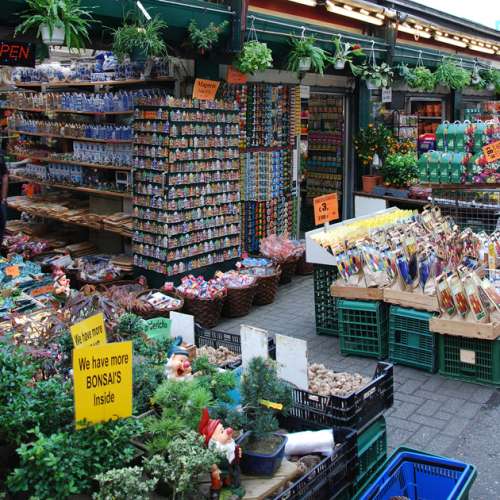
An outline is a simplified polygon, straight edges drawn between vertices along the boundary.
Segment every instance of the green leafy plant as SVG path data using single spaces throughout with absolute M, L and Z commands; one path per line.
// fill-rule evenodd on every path
M 448 58 L 445 58 L 438 67 L 435 72 L 436 83 L 440 84 L 455 90 L 462 90 L 471 83 L 471 74 L 469 71 L 458 65 L 452 60 Z
M 195 373 L 197 373 L 197 379 L 198 383 L 210 391 L 211 394 L 214 401 L 223 402 L 229 402 L 228 392 L 236 387 L 236 379 L 234 374 L 232 371 L 226 370 L 221 371 L 216 366 L 211 364 L 206 356 L 202 356 L 195 359 L 192 366 Z
M 170 490 L 169 499 L 174 500 L 183 500 L 188 498 L 199 489 L 199 475 L 210 472 L 212 466 L 220 460 L 219 454 L 205 447 L 203 438 L 196 431 L 188 431 L 174 437 L 165 448 L 165 456 L 155 455 L 144 461 L 144 469 L 148 475 L 166 484 Z
M 48 436 L 35 429 L 33 442 L 21 445 L 17 450 L 21 463 L 7 479 L 7 487 L 13 493 L 27 492 L 34 497 L 47 499 L 52 498 L 66 498 L 75 494 L 87 494 L 91 492 L 93 477 L 114 468 L 121 467 L 130 462 L 136 453 L 136 449 L 130 444 L 130 439 L 143 431 L 141 422 L 133 419 L 127 419 L 89 426 L 78 431 L 57 432 Z
M 196 48 L 203 54 L 207 51 L 212 49 L 217 43 L 220 35 L 226 28 L 229 24 L 229 22 L 224 20 L 221 24 L 217 25 L 212 22 L 205 28 L 199 29 L 196 20 L 192 19 L 188 27 L 188 30 L 191 43 Z
M 387 155 L 393 141 L 393 136 L 391 131 L 383 125 L 378 125 L 370 124 L 365 128 L 360 130 L 354 141 L 355 150 L 362 166 L 367 167 L 371 167 L 375 154 L 378 156 L 382 163 Z
M 496 90 L 497 93 L 500 92 L 500 70 L 489 67 L 491 68 L 483 69 L 479 70 L 479 75 L 484 85 L 482 88 L 487 88 L 491 87 L 492 90 Z
M 262 43 L 255 40 L 245 42 L 241 51 L 234 65 L 239 71 L 245 74 L 253 74 L 258 71 L 263 71 L 272 67 L 273 58 L 271 49 L 268 48 L 266 43 Z
M 134 359 L 133 368 L 133 398 L 134 414 L 141 414 L 147 411 L 151 408 L 151 399 L 156 389 L 162 382 L 164 378 L 163 373 L 163 367 L 154 365 L 144 360 Z
M 143 468 L 138 466 L 133 467 L 128 467 L 117 469 L 113 469 L 98 475 L 94 478 L 99 482 L 99 492 L 92 495 L 93 500 L 113 500 L 117 499 L 138 500 L 142 500 L 150 496 L 158 482 L 157 478 L 145 478 L 143 472 Z
M 139 18 L 134 20 L 130 16 L 125 19 L 123 26 L 113 30 L 113 51 L 121 62 L 127 56 L 136 59 L 149 59 L 153 57 L 163 57 L 167 55 L 167 47 L 163 37 L 163 32 L 168 28 L 167 23 L 157 16 L 146 22 Z
M 315 36 L 310 36 L 308 37 L 294 38 L 290 40 L 291 49 L 288 56 L 287 69 L 297 72 L 302 71 L 308 71 L 308 67 L 304 70 L 302 64 L 307 63 L 313 71 L 323 74 L 328 58 L 328 52 L 321 48 L 315 45 Z
M 410 153 L 402 154 L 396 153 L 388 155 L 379 171 L 384 177 L 384 182 L 388 185 L 399 187 L 406 187 L 415 181 L 418 177 L 417 157 L 415 153 Z
M 361 57 L 365 55 L 365 54 L 362 48 L 359 44 L 351 44 L 348 42 L 342 42 L 340 36 L 332 37 L 332 39 L 335 49 L 333 56 L 330 60 L 335 65 L 340 65 L 335 69 L 343 69 L 339 67 L 345 65 L 345 63 L 349 63 L 352 72 L 354 72 L 353 67 L 356 68 L 353 63 L 353 57 Z
M 352 67 L 353 74 L 368 82 L 372 85 L 377 88 L 390 86 L 394 77 L 394 73 L 391 67 L 386 63 L 384 62 L 379 65 L 375 64 L 365 63 L 358 67 Z
M 436 79 L 434 73 L 424 66 L 417 66 L 414 68 L 410 68 L 404 64 L 399 67 L 399 72 L 410 88 L 428 92 L 433 91 L 436 85 Z
M 37 29 L 37 36 L 41 36 L 41 31 L 43 26 L 47 27 L 51 37 L 57 27 L 64 30 L 65 42 L 66 46 L 71 49 L 82 49 L 89 40 L 88 30 L 93 19 L 87 8 L 83 9 L 80 4 L 80 0 L 27 0 L 28 8 L 20 17 L 25 20 L 16 27 L 15 34 L 24 33 L 32 29 Z
M 121 315 L 116 328 L 117 332 L 123 340 L 128 340 L 144 332 L 146 328 L 147 324 L 145 320 L 139 316 L 132 313 L 126 313 Z

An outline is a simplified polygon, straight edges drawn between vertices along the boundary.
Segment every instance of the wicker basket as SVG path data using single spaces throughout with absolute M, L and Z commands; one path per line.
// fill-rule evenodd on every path
M 295 274 L 296 269 L 298 261 L 298 257 L 294 257 L 283 263 L 280 263 L 280 265 L 282 272 L 279 284 L 286 284 L 291 282 L 292 278 Z
M 244 316 L 248 314 L 252 306 L 258 285 L 256 279 L 253 283 L 244 287 L 236 288 L 227 288 L 227 293 L 222 312 L 222 314 L 226 317 L 232 318 Z
M 149 312 L 142 312 L 134 308 L 134 313 L 140 316 L 144 319 L 148 319 L 156 317 L 169 317 L 171 311 L 181 311 L 184 305 L 184 299 L 181 295 L 174 291 L 167 291 L 159 289 L 147 289 L 137 293 L 135 297 L 139 300 L 144 296 L 152 292 L 159 292 L 163 294 L 180 300 L 180 304 L 169 308 L 153 309 Z
M 278 289 L 280 279 L 281 275 L 281 268 L 278 266 L 275 273 L 267 276 L 257 276 L 257 291 L 256 291 L 253 303 L 255 305 L 267 305 L 273 303 L 275 299 Z
M 304 252 L 299 259 L 297 263 L 296 272 L 297 275 L 309 275 L 313 273 L 314 269 L 313 264 L 311 263 L 306 262 L 306 256 Z
M 184 297 L 184 312 L 193 316 L 195 322 L 206 328 L 214 328 L 219 323 L 225 297 L 221 294 L 213 298 L 209 299 L 192 298 Z

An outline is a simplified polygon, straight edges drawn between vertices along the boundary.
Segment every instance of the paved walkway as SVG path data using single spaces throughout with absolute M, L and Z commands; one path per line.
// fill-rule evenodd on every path
M 491 500 L 500 498 L 500 391 L 488 387 L 456 381 L 410 368 L 396 365 L 394 374 L 395 392 L 394 406 L 386 412 L 389 451 L 403 445 L 446 456 L 463 460 L 476 466 L 478 470 L 478 476 L 470 496 L 470 500 Z M 256 326 L 267 330 L 271 333 L 279 333 L 308 340 L 309 361 L 319 362 L 336 371 L 357 372 L 372 376 L 377 360 L 366 358 L 340 356 L 337 338 L 316 335 L 315 326 L 313 284 L 312 277 L 296 277 L 291 284 L 280 287 L 277 299 L 272 305 L 253 308 L 250 314 L 243 318 L 223 321 L 217 329 L 237 334 L 241 323 Z

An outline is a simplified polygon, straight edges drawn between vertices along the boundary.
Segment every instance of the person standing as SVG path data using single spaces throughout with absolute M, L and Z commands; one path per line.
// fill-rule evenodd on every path
M 8 194 L 8 172 L 4 156 L 1 152 L 0 155 L 0 246 L 3 241 L 4 234 L 7 218 L 7 207 L 6 202 Z

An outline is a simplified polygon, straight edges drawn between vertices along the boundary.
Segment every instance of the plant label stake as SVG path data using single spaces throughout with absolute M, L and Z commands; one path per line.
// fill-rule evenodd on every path
M 243 368 L 246 368 L 252 359 L 256 357 L 260 357 L 266 359 L 268 358 L 268 332 L 262 329 L 246 325 L 241 325 L 240 335 L 241 337 L 242 363 Z
M 171 327 L 171 334 L 174 338 L 179 336 L 188 344 L 195 345 L 194 322 L 194 317 L 190 315 L 173 311 L 170 313 Z
M 287 336 L 276 334 L 276 358 L 278 365 L 278 376 L 282 379 L 287 381 L 293 384 L 301 390 L 308 390 L 308 375 L 307 352 L 307 341 Z

